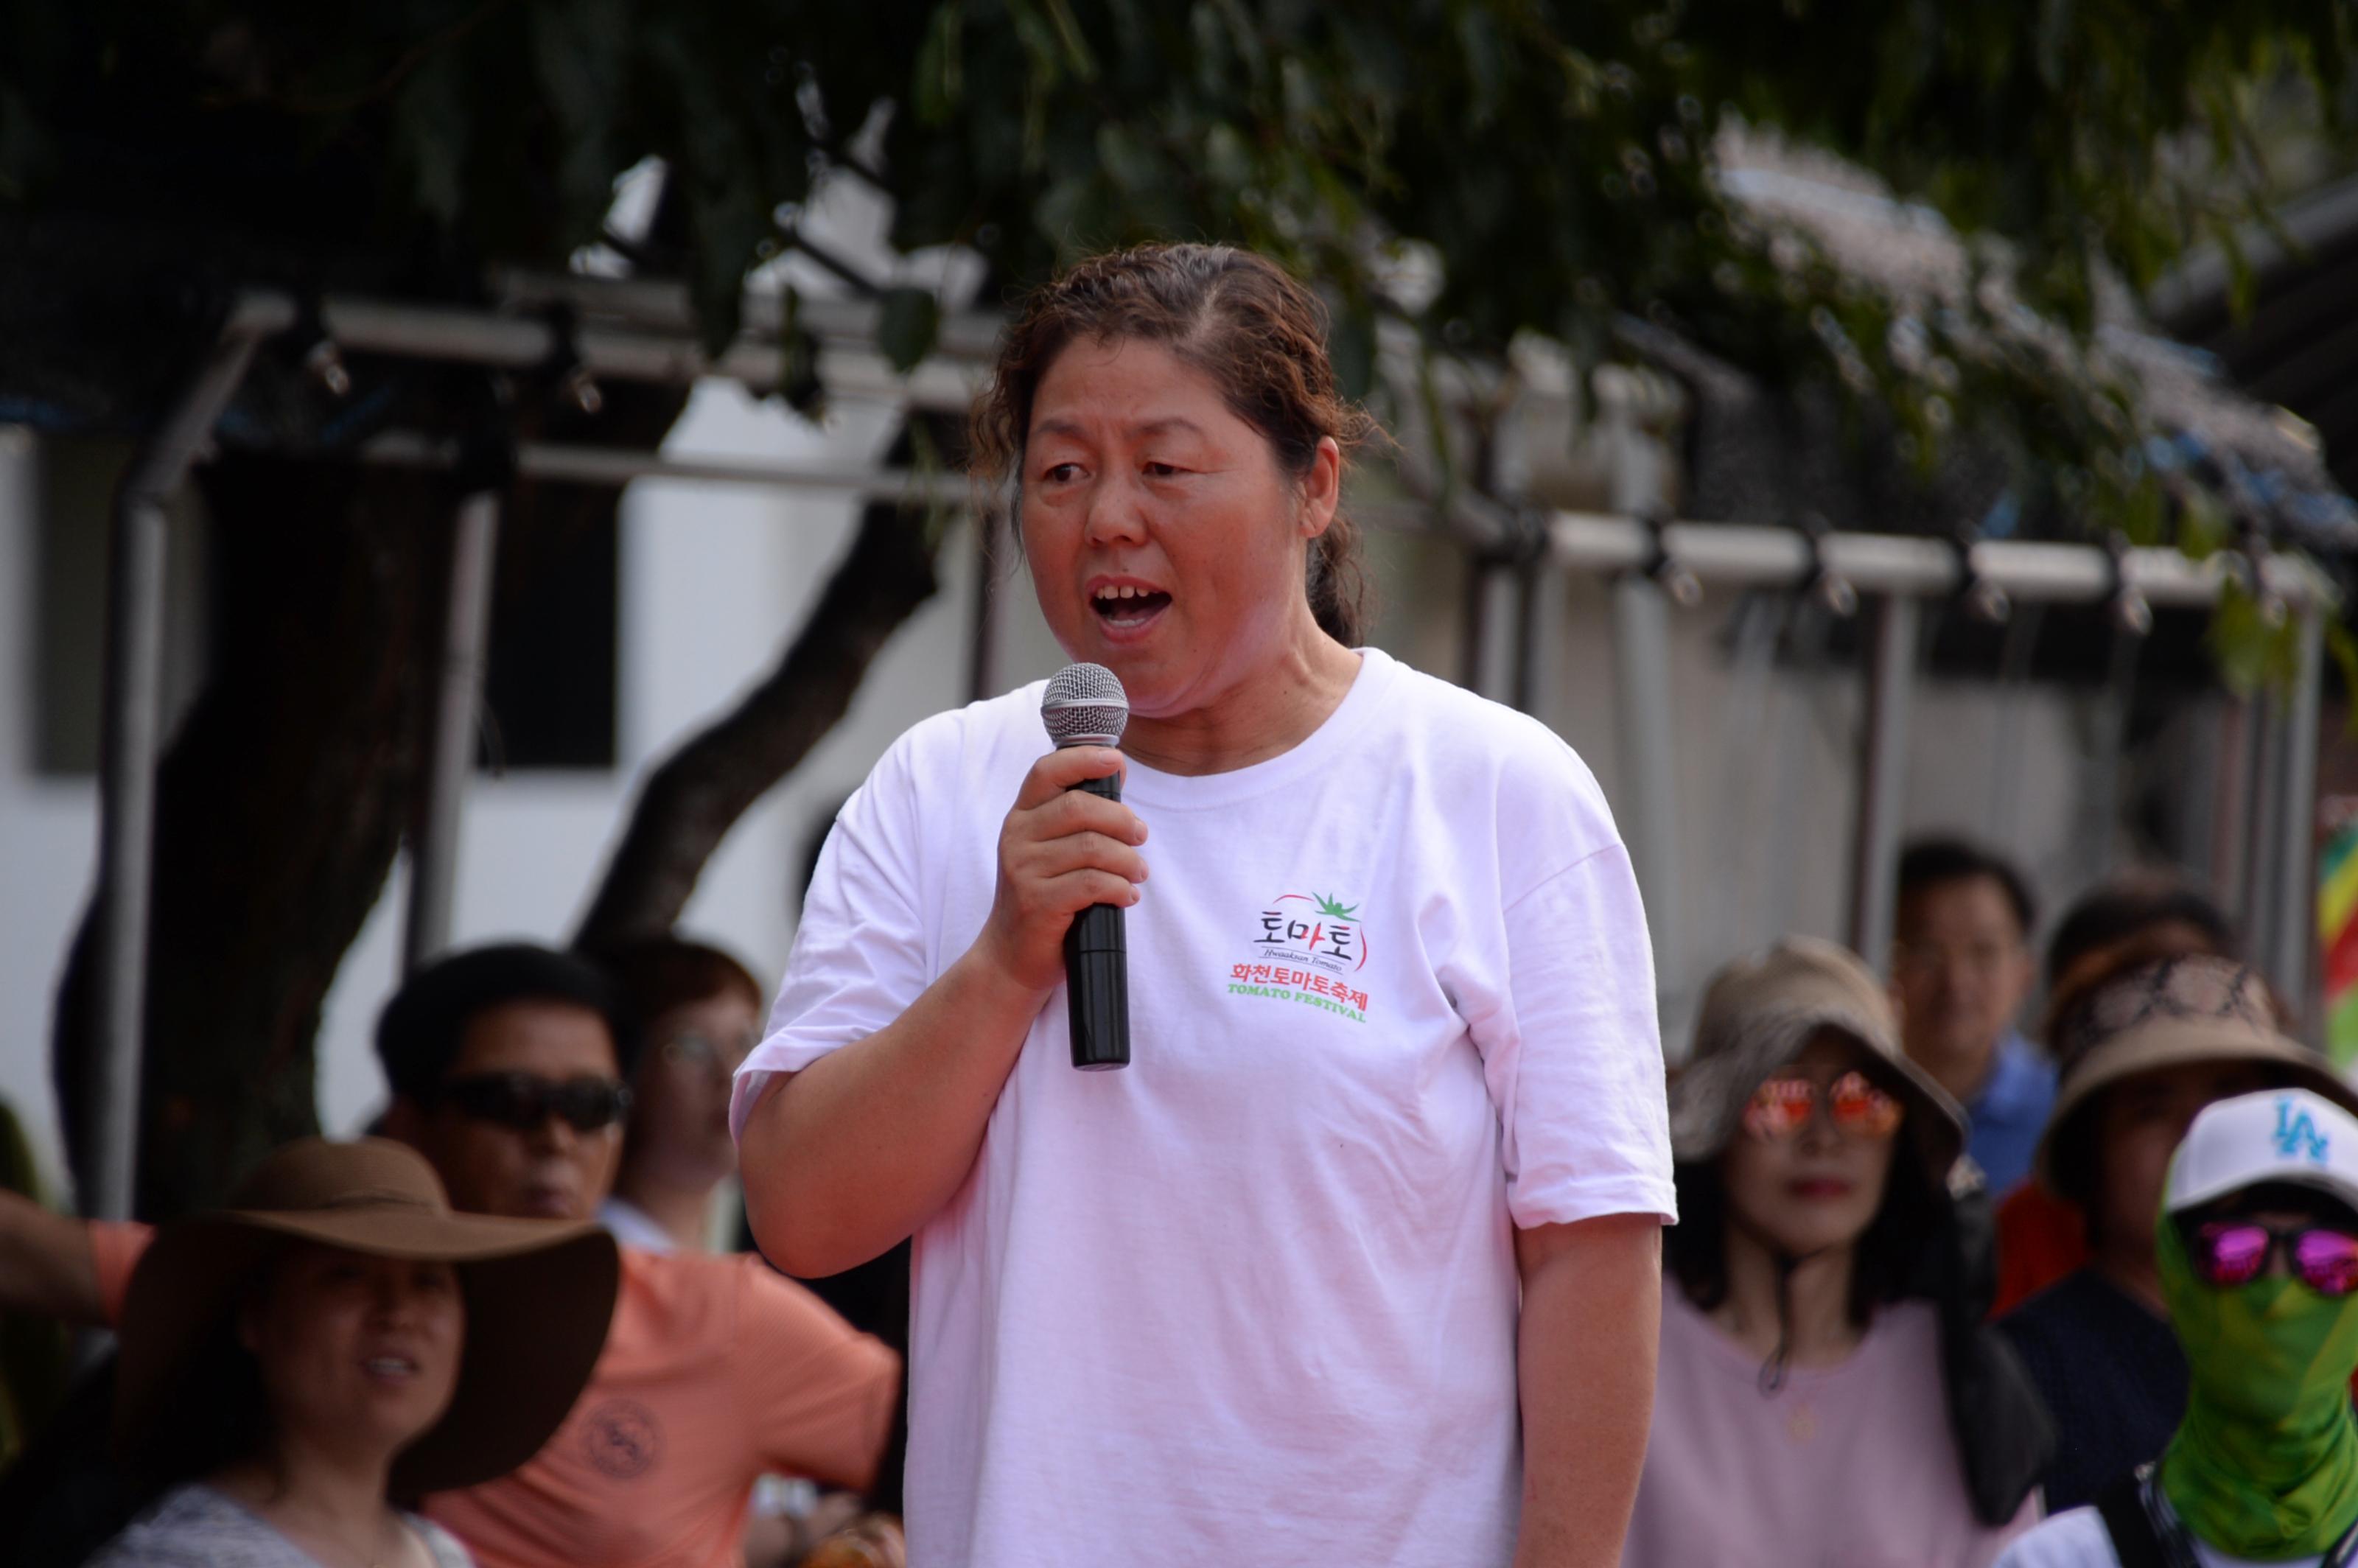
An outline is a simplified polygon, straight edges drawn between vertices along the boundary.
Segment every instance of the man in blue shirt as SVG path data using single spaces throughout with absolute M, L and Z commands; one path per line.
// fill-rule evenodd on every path
M 2055 1070 L 2016 1026 L 2035 977 L 2035 961 L 2028 944 L 2036 911 L 2021 873 L 1996 854 L 1957 838 L 1927 838 L 1910 844 L 1900 857 L 1892 975 L 1907 1054 L 1967 1108 L 1971 1120 L 1968 1152 L 1985 1173 L 1990 1192 L 2002 1195 L 2026 1177 L 2055 1094 Z

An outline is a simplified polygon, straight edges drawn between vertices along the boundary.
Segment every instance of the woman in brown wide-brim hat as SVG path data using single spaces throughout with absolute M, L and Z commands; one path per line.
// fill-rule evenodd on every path
M 562 1422 L 597 1360 L 612 1312 L 618 1265 L 612 1240 L 593 1227 L 455 1214 L 426 1161 L 399 1143 L 306 1139 L 275 1152 L 240 1188 L 229 1208 L 164 1227 L 134 1274 L 120 1326 L 114 1437 L 119 1457 L 147 1479 L 171 1489 L 92 1561 L 100 1568 L 175 1568 L 198 1563 L 254 1568 L 456 1568 L 471 1561 L 455 1539 L 389 1501 L 491 1480 L 528 1459 Z

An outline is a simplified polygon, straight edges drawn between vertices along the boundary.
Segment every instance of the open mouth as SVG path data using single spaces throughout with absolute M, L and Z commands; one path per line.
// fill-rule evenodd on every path
M 1107 584 L 1096 588 L 1089 596 L 1090 608 L 1105 624 L 1115 629 L 1143 626 L 1172 603 L 1169 592 L 1132 584 Z
M 407 1357 L 396 1355 L 384 1355 L 370 1357 L 363 1362 L 363 1368 L 371 1378 L 384 1381 L 401 1381 L 415 1377 L 419 1369 L 416 1361 Z

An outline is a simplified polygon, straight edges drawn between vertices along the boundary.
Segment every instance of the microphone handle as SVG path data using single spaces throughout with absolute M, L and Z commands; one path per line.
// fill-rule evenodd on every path
M 1119 905 L 1095 904 L 1076 914 L 1063 940 L 1067 979 L 1069 1030 L 1073 1067 L 1088 1072 L 1126 1067 L 1130 1060 L 1124 909 Z M 1119 775 L 1089 780 L 1072 786 L 1113 801 L 1121 799 Z

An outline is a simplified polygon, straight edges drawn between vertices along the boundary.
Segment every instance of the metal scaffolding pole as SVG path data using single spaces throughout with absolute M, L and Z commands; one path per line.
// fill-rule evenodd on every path
M 466 790 L 472 771 L 495 566 L 500 504 L 499 492 L 486 489 L 465 495 L 457 510 L 448 585 L 444 636 L 438 657 L 434 727 L 430 740 L 427 790 L 413 845 L 404 954 L 404 973 L 413 973 L 449 945 L 455 899 L 457 859 Z
M 1511 706 L 1515 698 L 1517 668 L 1524 607 L 1520 571 L 1511 562 L 1476 557 L 1469 564 L 1463 632 L 1461 684 L 1481 695 Z
M 2247 950 L 2265 963 L 2275 949 L 2274 922 L 2280 909 L 2274 894 L 2277 868 L 2276 814 L 2281 797 L 2279 734 L 2284 718 L 2264 692 L 2246 700 L 2241 814 L 2239 824 L 2240 862 L 2236 912 L 2243 923 Z
M 157 760 L 160 748 L 163 627 L 168 544 L 164 501 L 180 481 L 243 377 L 258 341 L 291 324 L 294 310 L 285 301 L 265 297 L 242 300 L 233 308 L 203 362 L 136 453 L 115 495 L 112 521 L 102 776 L 97 949 L 100 1021 L 84 1130 L 90 1190 L 81 1195 L 84 1214 L 107 1220 L 130 1217 L 135 1186 Z
M 1685 975 L 1678 937 L 1684 928 L 1679 916 L 1675 764 L 1673 745 L 1669 600 L 1660 584 L 1640 571 L 1619 576 L 1611 585 L 1617 729 L 1622 754 L 1623 798 L 1616 814 L 1631 855 L 1654 943 L 1654 967 L 1661 1004 Z
M 1672 523 L 1660 530 L 1662 554 L 1704 581 L 1724 587 L 1790 588 L 1806 579 L 1821 562 L 1864 595 L 1941 596 L 1961 587 L 1958 552 L 1944 539 L 1840 532 L 1823 535 L 1814 560 L 1808 539 L 1792 528 L 1732 524 Z M 2229 579 L 2242 579 L 2246 568 L 2228 552 L 2197 562 L 2172 549 L 2137 548 L 2124 552 L 2116 579 L 2112 557 L 2100 546 L 1984 540 L 1970 547 L 1973 574 L 2002 589 L 2017 602 L 2099 602 L 2132 588 L 2154 605 L 2208 605 Z M 1560 512 L 1549 523 L 1550 548 L 1567 566 L 1607 573 L 1646 568 L 1654 557 L 1654 535 L 1637 519 Z M 2277 554 L 2262 560 L 2260 575 L 2263 589 L 2289 606 L 2323 602 L 2333 591 L 2313 567 L 2293 554 Z
M 557 443 L 522 442 L 515 449 L 514 472 L 521 478 L 620 487 L 639 479 L 753 485 L 770 489 L 805 490 L 849 499 L 966 508 L 973 503 L 973 486 L 965 474 L 897 470 L 855 465 L 669 459 L 654 452 Z M 449 469 L 458 466 L 460 442 L 408 432 L 387 432 L 362 443 L 356 450 L 362 461 L 395 467 Z
M 977 509 L 970 519 L 975 538 L 976 577 L 968 668 L 968 700 L 980 701 L 998 695 L 1001 665 L 1000 648 L 1002 619 L 1001 541 L 1004 536 L 1000 513 L 994 508 Z
M 1859 804 L 1855 829 L 1849 945 L 1880 973 L 1887 971 L 1893 930 L 1896 876 L 1909 741 L 1908 728 L 1920 611 L 1915 598 L 1887 593 L 1876 603 L 1867 679 L 1866 726 L 1860 755 Z
M 1544 554 L 1530 567 L 1527 587 L 1524 662 L 1520 676 L 1522 683 L 1518 707 L 1553 727 L 1559 716 L 1564 681 L 1564 642 L 1569 616 L 1569 579 L 1564 568 Z
M 2313 608 L 2301 613 L 2299 622 L 2299 663 L 2279 725 L 2275 902 L 2268 961 L 2269 975 L 2281 995 L 2291 1003 L 2301 1022 L 2312 1030 L 2320 1023 L 2314 986 L 2318 939 L 2313 891 L 2316 867 L 2317 783 L 2325 617 Z

